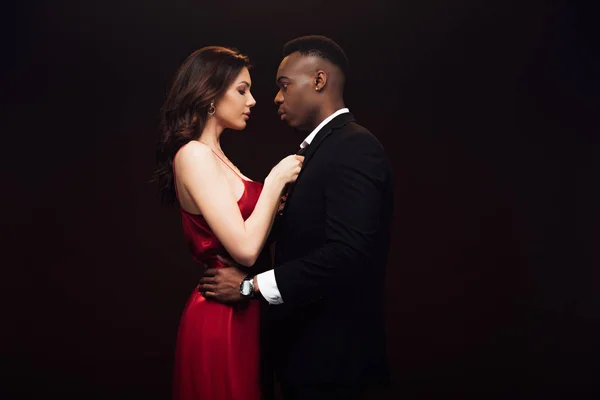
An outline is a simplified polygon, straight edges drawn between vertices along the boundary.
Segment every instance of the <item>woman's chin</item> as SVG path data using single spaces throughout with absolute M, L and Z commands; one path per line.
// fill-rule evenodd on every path
M 246 123 L 245 121 L 242 122 L 234 124 L 232 124 L 227 128 L 229 129 L 238 131 L 243 130 L 245 129 L 247 124 Z

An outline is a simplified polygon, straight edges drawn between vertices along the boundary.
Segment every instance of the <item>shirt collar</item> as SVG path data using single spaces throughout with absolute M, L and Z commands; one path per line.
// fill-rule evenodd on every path
M 349 113 L 349 109 L 347 108 L 343 108 L 338 110 L 325 119 L 306 137 L 302 143 L 301 142 L 300 148 L 304 148 L 311 144 L 312 141 L 317 134 L 323 127 L 324 126 L 334 118 L 339 115 L 345 113 Z

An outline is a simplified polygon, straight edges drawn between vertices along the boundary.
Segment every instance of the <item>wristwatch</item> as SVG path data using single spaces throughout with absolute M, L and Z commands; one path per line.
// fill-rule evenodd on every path
M 254 276 L 248 276 L 241 282 L 240 287 L 240 293 L 243 299 L 244 298 L 253 298 L 255 294 L 254 291 L 254 287 L 253 280 Z

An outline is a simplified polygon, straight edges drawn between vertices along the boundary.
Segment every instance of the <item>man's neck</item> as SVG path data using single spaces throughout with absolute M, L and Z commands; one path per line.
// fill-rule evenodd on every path
M 345 107 L 343 100 L 341 100 L 334 102 L 328 102 L 323 104 L 319 109 L 312 127 L 307 131 L 309 132 L 313 131 L 320 123 L 337 111 Z

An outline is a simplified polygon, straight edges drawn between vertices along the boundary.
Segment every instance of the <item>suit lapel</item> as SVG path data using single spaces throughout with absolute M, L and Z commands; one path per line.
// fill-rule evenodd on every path
M 351 122 L 355 121 L 354 117 L 349 113 L 345 113 L 338 116 L 332 120 L 321 129 L 314 138 L 310 145 L 309 145 L 305 154 L 305 159 L 303 165 L 303 170 L 324 140 L 327 137 L 335 130 L 340 128 Z M 302 171 L 298 178 L 299 179 L 302 173 Z
M 341 128 L 351 122 L 356 121 L 351 113 L 344 113 L 334 118 L 319 131 L 307 149 L 302 169 L 295 182 L 289 190 L 286 202 L 289 206 L 289 201 L 295 188 L 302 176 L 302 175 L 311 159 L 325 139 L 336 130 Z

